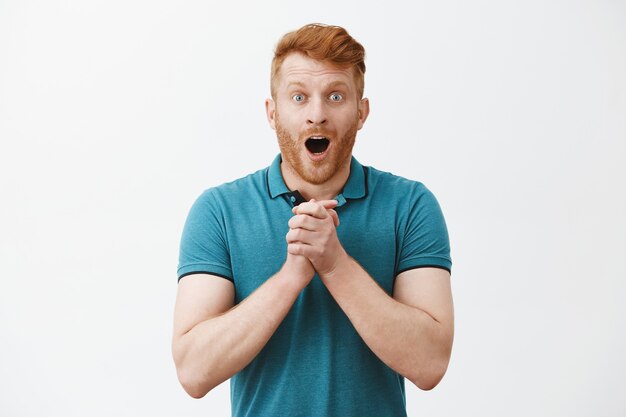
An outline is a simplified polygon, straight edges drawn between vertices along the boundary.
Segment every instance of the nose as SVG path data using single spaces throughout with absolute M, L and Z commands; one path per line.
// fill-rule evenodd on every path
M 313 100 L 309 106 L 309 111 L 307 119 L 307 125 L 322 125 L 327 122 L 327 118 L 326 109 L 323 100 Z

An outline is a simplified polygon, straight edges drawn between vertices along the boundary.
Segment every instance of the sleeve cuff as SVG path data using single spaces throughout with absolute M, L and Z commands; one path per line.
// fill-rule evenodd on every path
M 179 280 L 185 276 L 192 274 L 199 273 L 205 273 L 218 276 L 226 279 L 232 282 L 234 282 L 230 268 L 223 267 L 223 266 L 206 263 L 196 263 L 192 264 L 189 264 L 179 267 L 177 271 L 178 279 Z
M 441 256 L 434 256 L 430 256 L 420 257 L 407 259 L 402 261 L 399 265 L 395 276 L 399 275 L 399 274 L 408 270 L 413 269 L 425 267 L 432 267 L 444 269 L 451 272 L 452 263 L 449 257 Z

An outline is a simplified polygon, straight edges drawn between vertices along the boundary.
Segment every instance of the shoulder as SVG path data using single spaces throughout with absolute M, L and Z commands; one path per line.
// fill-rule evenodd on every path
M 368 190 L 374 196 L 403 200 L 414 204 L 420 201 L 427 203 L 436 200 L 433 194 L 422 182 L 394 174 L 390 172 L 380 170 L 371 166 L 366 166 Z
M 268 193 L 267 184 L 267 176 L 268 168 L 264 168 L 240 178 L 204 190 L 197 199 L 195 204 L 210 207 L 220 207 L 225 205 L 229 205 L 234 202 L 238 204 L 242 201 L 255 195 L 262 193 Z
M 368 180 L 371 185 L 371 198 L 376 202 L 376 206 L 382 207 L 388 211 L 394 213 L 395 224 L 397 235 L 397 246 L 399 250 L 399 262 L 397 268 L 398 273 L 410 269 L 427 266 L 435 266 L 451 271 L 451 264 L 449 238 L 445 221 L 440 205 L 432 192 L 421 182 L 368 167 Z

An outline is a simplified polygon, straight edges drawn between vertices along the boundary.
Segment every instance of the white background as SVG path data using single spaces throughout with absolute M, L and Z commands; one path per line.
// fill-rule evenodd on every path
M 407 382 L 407 405 L 411 416 L 625 416 L 626 290 L 626 3 L 622 1 L 524 1 L 310 2 L 215 3 L 208 1 L 0 1 L 0 416 L 229 416 L 228 383 L 224 383 L 199 401 L 188 398 L 178 384 L 170 350 L 179 238 L 187 212 L 200 191 L 267 166 L 278 151 L 275 136 L 266 121 L 262 101 L 268 96 L 271 53 L 281 35 L 311 21 L 343 25 L 367 50 L 366 96 L 371 99 L 371 115 L 357 139 L 354 155 L 364 164 L 424 182 L 438 198 L 447 220 L 452 244 L 456 334 L 452 360 L 446 377 L 434 391 L 424 393 Z

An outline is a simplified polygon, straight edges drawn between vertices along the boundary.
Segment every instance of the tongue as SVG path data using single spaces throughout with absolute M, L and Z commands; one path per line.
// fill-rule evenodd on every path
M 318 153 L 323 153 L 327 148 L 329 144 L 329 140 L 325 138 L 323 139 L 308 139 L 305 143 L 306 146 L 309 151 L 315 154 Z

